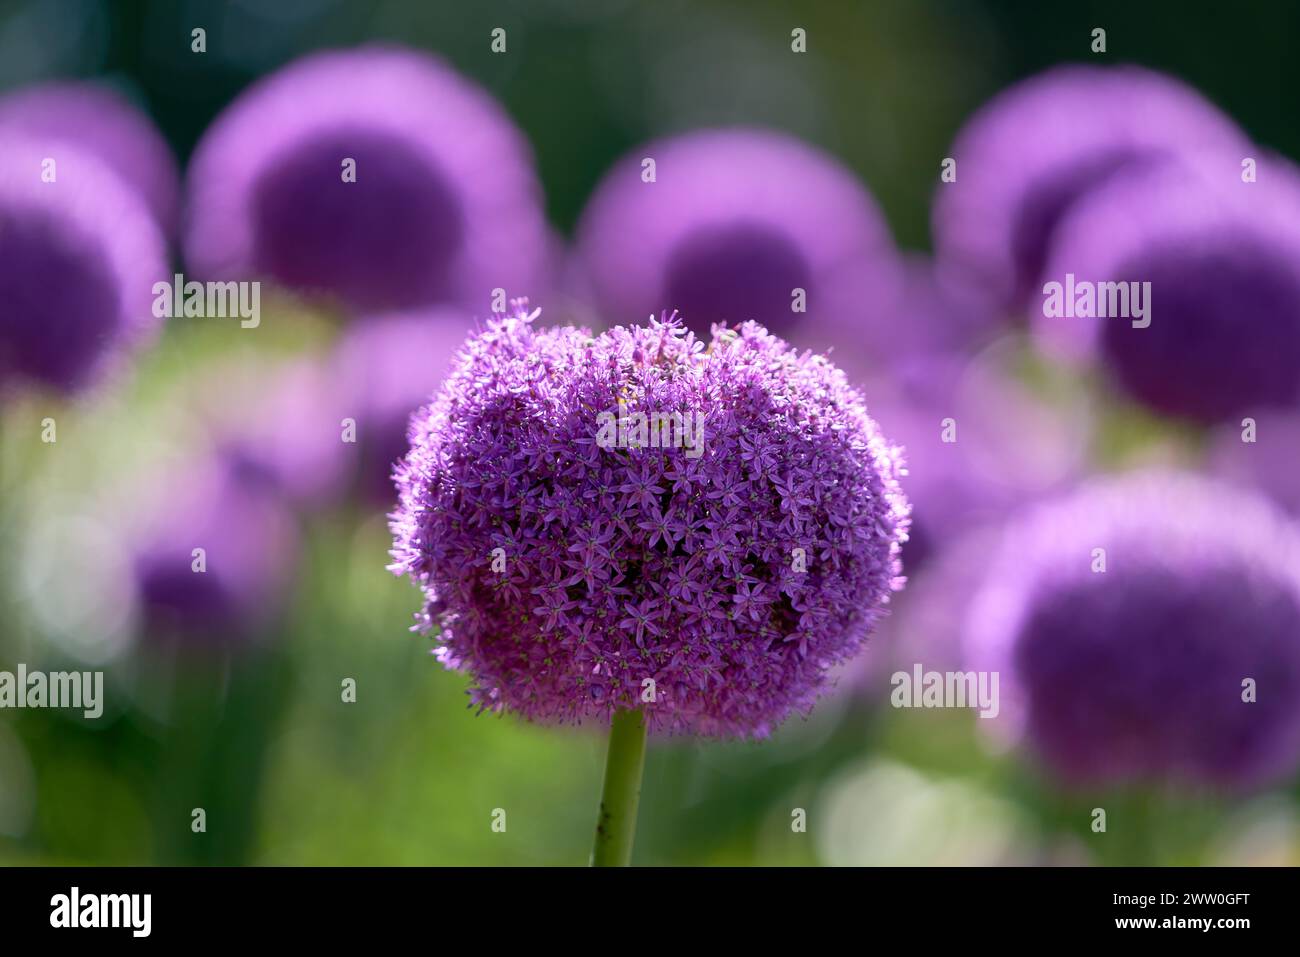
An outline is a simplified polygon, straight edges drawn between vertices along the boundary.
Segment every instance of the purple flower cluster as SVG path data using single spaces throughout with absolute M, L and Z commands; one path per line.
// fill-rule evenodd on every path
M 1257 182 L 1243 181 L 1241 153 L 1211 152 L 1122 171 L 1078 201 L 1060 223 L 1045 276 L 1060 281 L 1070 274 L 1092 282 L 1149 283 L 1148 325 L 1136 327 L 1124 318 L 1083 319 L 1035 318 L 1035 332 L 1053 344 L 1086 354 L 1095 351 L 1116 383 L 1131 396 L 1160 413 L 1210 424 L 1267 408 L 1294 406 L 1300 398 L 1300 173 L 1286 160 L 1259 157 Z
M 1138 67 L 1064 66 L 1036 75 L 1006 90 L 982 107 L 963 127 L 951 149 L 957 165 L 955 181 L 938 186 L 932 214 L 935 248 L 947 272 L 986 291 L 1007 308 L 1025 305 L 1036 291 L 1058 223 L 1078 199 L 1120 170 L 1202 148 L 1240 151 L 1248 141 L 1234 123 L 1194 90 L 1171 77 Z
M 175 159 L 168 144 L 149 117 L 112 89 L 85 82 L 64 81 L 28 86 L 0 99 L 0 129 L 12 129 L 40 144 L 45 156 L 57 156 L 63 143 L 97 155 L 111 170 L 142 197 L 165 234 L 171 236 L 176 230 L 179 206 L 180 178 Z
M 667 310 L 679 310 L 697 334 L 705 334 L 714 322 L 758 321 L 778 334 L 822 349 L 835 342 L 853 343 L 870 327 L 886 326 L 899 280 L 897 256 L 887 223 L 865 186 L 834 158 L 790 136 L 760 129 L 706 130 L 646 144 L 617 164 L 604 178 L 589 201 L 578 228 L 577 257 L 600 315 L 611 323 L 634 323 Z M 654 181 L 646 181 L 646 158 L 655 161 Z M 797 304 L 795 290 L 802 290 L 804 302 Z
M 10 129 L 0 129 L 0 390 L 33 384 L 66 392 L 78 391 L 102 375 L 113 357 L 153 337 L 160 325 L 150 312 L 152 284 L 166 275 L 165 246 L 157 225 L 141 197 L 98 156 L 70 142 L 28 138 Z
M 901 453 L 880 435 L 860 396 L 824 357 L 798 353 L 754 323 L 716 330 L 707 348 L 674 317 L 593 337 L 573 328 L 537 329 L 523 312 L 493 320 L 463 347 L 436 400 L 411 420 L 411 452 L 396 470 L 401 505 L 393 517 L 395 572 L 409 574 L 427 594 L 421 625 L 441 628 L 439 658 L 473 677 L 472 699 L 483 709 L 508 709 L 544 723 L 607 719 L 618 708 L 643 707 L 652 730 L 761 738 L 792 712 L 808 710 L 828 682 L 827 669 L 858 652 L 893 591 L 901 586 L 899 553 L 908 529 L 908 506 L 897 484 Z M 599 440 L 602 413 L 698 416 L 702 450 L 612 444 Z
M 1278 510 L 1256 496 L 1188 474 L 1151 472 L 1100 480 L 1064 500 L 1036 508 L 1005 532 L 1001 556 L 992 562 L 968 626 L 970 664 L 1002 674 L 1002 712 L 1064 780 L 1094 784 L 1138 778 L 1165 778 L 1173 781 L 1246 784 L 1292 771 L 1300 757 L 1300 535 Z
M 308 55 L 256 83 L 220 114 L 197 147 L 187 175 L 186 263 L 202 279 L 268 278 L 305 294 L 330 297 L 355 310 L 406 309 L 443 303 L 485 308 L 495 288 L 541 290 L 551 246 L 528 144 L 493 98 L 435 57 L 399 47 L 376 46 Z
M 1026 310 L 1041 343 L 1096 362 L 1120 391 L 1160 414 L 1212 425 L 1261 408 L 1295 406 L 1300 397 L 1300 176 L 1289 163 L 1262 150 L 1200 94 L 1171 77 L 1136 67 L 1111 68 L 1068 66 L 1035 76 L 996 96 L 965 125 L 952 148 L 957 174 L 938 188 L 933 209 L 933 234 L 941 271 L 953 283 L 1011 311 Z M 1046 302 L 1052 284 L 1069 299 L 1064 311 Z M 1075 280 L 1084 291 L 1076 312 Z

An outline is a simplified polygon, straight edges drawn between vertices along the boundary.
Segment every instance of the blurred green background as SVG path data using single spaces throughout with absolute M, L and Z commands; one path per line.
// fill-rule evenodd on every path
M 36 399 L 4 409 L 0 667 L 104 667 L 109 700 L 104 721 L 86 722 L 68 711 L 0 711 L 0 863 L 585 864 L 603 761 L 603 740 L 587 732 L 542 728 L 466 710 L 465 678 L 442 671 L 408 628 L 419 595 L 384 569 L 390 539 L 382 516 L 359 509 L 315 517 L 305 528 L 307 550 L 287 612 L 258 648 L 196 660 L 142 653 L 96 581 L 94 529 L 82 516 L 116 508 L 115 492 L 155 450 L 186 445 L 204 377 L 227 362 L 323 351 L 336 330 L 327 317 L 289 316 L 273 302 L 254 345 L 200 324 L 173 323 L 124 389 L 59 409 L 59 443 L 36 440 L 49 403 Z M 621 0 L 523 0 L 519 2 L 79 0 L 0 1 L 0 91 L 52 77 L 105 77 L 148 108 L 183 162 L 212 117 L 249 82 L 309 50 L 386 39 L 437 52 L 497 95 L 533 143 L 552 223 L 567 234 L 597 179 L 622 152 L 650 137 L 702 126 L 750 122 L 785 130 L 826 148 L 862 177 L 882 205 L 902 248 L 927 248 L 929 203 L 941 158 L 962 120 L 999 88 L 1056 62 L 1087 59 L 1090 29 L 1107 28 L 1110 59 L 1165 69 L 1199 88 L 1263 144 L 1300 157 L 1300 62 L 1289 49 L 1300 32 L 1300 6 L 1288 3 L 1076 3 L 1061 9 L 1037 2 L 632 2 Z M 883 672 L 760 744 L 654 741 L 648 761 L 635 861 L 642 864 L 1300 863 L 1300 813 L 1295 786 L 1232 800 L 1187 794 L 1058 792 L 1018 756 L 991 753 L 971 712 L 892 711 Z M 188 38 L 195 25 L 208 30 L 209 53 L 192 56 Z M 808 30 L 808 56 L 789 56 L 790 29 Z M 490 29 L 508 29 L 509 55 L 489 52 Z M 1108 808 L 1108 834 L 1091 833 L 1091 808 Z M 207 832 L 191 831 L 191 809 L 206 809 Z M 357 681 L 356 703 L 340 700 L 345 678 Z M 807 812 L 807 832 L 791 829 L 796 808 Z M 505 810 L 505 832 L 492 829 L 496 809 Z

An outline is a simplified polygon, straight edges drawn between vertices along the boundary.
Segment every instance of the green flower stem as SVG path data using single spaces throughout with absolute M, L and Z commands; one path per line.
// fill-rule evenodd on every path
M 630 862 L 634 838 L 646 747 L 646 725 L 641 710 L 621 710 L 612 718 L 602 794 L 591 861 L 592 866 L 627 866 Z

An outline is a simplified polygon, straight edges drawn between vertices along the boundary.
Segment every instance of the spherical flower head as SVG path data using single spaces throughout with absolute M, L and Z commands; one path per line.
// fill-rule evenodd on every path
M 258 82 L 218 117 L 197 148 L 189 170 L 185 250 L 188 267 L 206 279 L 269 278 L 304 294 L 332 297 L 357 310 L 387 310 L 451 302 L 484 309 L 496 289 L 537 288 L 543 280 L 550 246 L 529 146 L 491 97 L 433 57 L 397 48 L 371 47 L 310 55 Z
M 0 130 L 11 129 L 40 144 L 46 156 L 57 156 L 59 143 L 67 142 L 97 156 L 143 198 L 165 235 L 172 236 L 177 226 L 180 188 L 178 168 L 172 151 L 149 117 L 112 89 L 90 83 L 61 81 L 20 88 L 0 99 Z
M 896 254 L 888 227 L 871 196 L 851 173 L 822 151 L 782 134 L 752 128 L 694 133 L 646 144 L 618 163 L 597 187 L 578 226 L 577 253 L 599 313 L 616 323 L 633 323 L 664 310 L 679 310 L 697 334 L 705 337 L 712 323 L 754 320 L 783 336 L 800 332 L 800 340 L 823 347 L 861 334 L 859 326 L 884 322 L 898 288 Z M 654 181 L 647 182 L 645 160 L 654 160 Z
M 167 274 L 162 235 L 141 199 L 96 157 L 64 141 L 54 145 L 5 133 L 0 136 L 0 390 L 23 382 L 70 393 L 89 385 L 104 370 L 110 356 L 151 337 L 159 327 L 151 309 L 153 284 Z
M 1248 492 L 1186 473 L 1150 472 L 1097 481 L 1064 500 L 1038 507 L 1008 530 L 973 609 L 967 639 L 971 665 L 1000 673 L 1002 719 L 1023 733 L 1052 770 L 1067 782 L 1091 785 L 1146 779 L 1225 786 L 1253 784 L 1293 770 L 1300 756 L 1300 534 L 1272 504 Z
M 288 510 L 259 474 L 248 473 L 242 460 L 223 456 L 214 461 L 200 463 L 175 476 L 151 495 L 147 513 L 141 517 L 132 551 L 143 630 L 151 641 L 177 644 L 194 649 L 239 646 L 263 634 L 274 615 L 287 601 L 297 553 L 297 529 Z
M 1058 227 L 1056 242 L 1042 281 L 1057 284 L 1068 297 L 1068 285 L 1095 290 L 1096 306 L 1048 316 L 1042 308 L 1034 316 L 1035 330 L 1044 344 L 1072 356 L 1097 357 L 1122 391 L 1159 413 L 1209 424 L 1294 404 L 1300 397 L 1300 173 L 1285 160 L 1257 157 L 1257 181 L 1244 181 L 1241 153 L 1195 153 L 1120 173 L 1079 202 Z M 1099 290 L 1122 288 L 1122 298 Z
M 618 708 L 643 708 L 651 730 L 723 737 L 762 737 L 794 711 L 807 712 L 828 682 L 828 670 L 859 651 L 900 579 L 899 547 L 906 537 L 908 507 L 897 482 L 901 453 L 881 436 L 858 394 L 824 357 L 795 351 L 754 323 L 715 329 L 708 349 L 674 317 L 592 336 L 574 328 L 537 329 L 523 312 L 494 320 L 464 344 L 436 400 L 411 419 L 411 451 L 396 471 L 401 503 L 393 516 L 395 572 L 409 574 L 426 592 L 422 625 L 440 628 L 440 660 L 473 676 L 472 699 L 484 709 L 507 709 L 541 722 L 607 721 Z
M 1073 65 L 1055 68 L 1026 80 L 997 95 L 965 124 L 951 150 L 958 178 L 937 186 L 932 225 L 936 252 L 946 271 L 986 291 L 1006 308 L 1020 308 L 1032 299 L 1059 219 L 1079 197 L 1125 166 L 1202 147 L 1244 149 L 1247 139 L 1230 120 L 1191 88 L 1170 77 L 1134 66 L 1111 68 Z

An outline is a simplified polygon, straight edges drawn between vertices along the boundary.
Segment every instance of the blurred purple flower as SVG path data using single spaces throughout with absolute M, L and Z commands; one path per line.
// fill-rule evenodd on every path
M 933 211 L 933 239 L 941 267 L 955 280 L 984 290 L 1006 309 L 1020 308 L 1032 297 L 1050 249 L 1057 223 L 1077 200 L 1121 168 L 1200 147 L 1245 148 L 1245 137 L 1231 121 L 1193 90 L 1171 77 L 1133 66 L 1110 68 L 1071 65 L 1052 69 L 1005 90 L 978 111 L 961 129 L 950 152 L 957 165 L 957 181 L 938 185 Z
M 141 196 L 166 236 L 174 236 L 177 226 L 180 188 L 178 167 L 171 149 L 149 117 L 112 89 L 90 83 L 67 81 L 24 87 L 0 98 L 0 135 L 12 129 L 39 146 L 45 156 L 58 156 L 59 145 L 64 142 L 95 154 Z
M 535 331 L 528 315 L 494 320 L 466 345 L 436 401 L 412 422 L 412 450 L 397 472 L 401 506 L 393 516 L 395 572 L 409 574 L 426 592 L 423 626 L 440 628 L 439 660 L 473 675 L 472 699 L 483 708 L 513 710 L 534 721 L 606 719 L 618 708 L 643 707 L 652 730 L 760 738 L 794 711 L 807 711 L 828 684 L 828 670 L 857 653 L 900 580 L 899 552 L 909 509 L 897 483 L 899 451 L 885 441 L 841 373 L 821 356 L 797 353 L 753 323 L 717 332 L 708 350 L 675 319 L 591 336 L 572 327 Z M 626 413 L 681 414 L 703 441 L 688 448 L 609 443 L 621 400 Z M 646 679 L 654 681 L 654 701 L 645 700 Z
M 473 322 L 464 314 L 450 310 L 368 317 L 348 330 L 336 347 L 332 379 L 342 417 L 356 421 L 356 444 L 338 445 L 344 454 L 356 457 L 354 471 L 358 494 L 366 502 L 390 507 L 393 499 L 393 468 L 409 449 L 407 430 L 413 413 L 432 399 L 459 348 L 472 331 Z M 337 441 L 339 418 L 332 423 Z
M 864 327 L 883 322 L 897 292 L 896 255 L 887 224 L 866 189 L 832 157 L 795 139 L 774 132 L 744 129 L 699 132 L 646 144 L 618 163 L 606 176 L 590 200 L 578 227 L 577 252 L 599 315 L 612 324 L 638 323 L 665 310 L 678 309 L 698 335 L 706 335 L 712 323 L 754 320 L 783 335 L 820 348 L 861 335 Z M 655 160 L 655 182 L 643 182 L 643 157 Z M 806 314 L 794 311 L 796 288 L 806 292 Z
M 279 498 L 236 460 L 222 459 L 179 475 L 153 496 L 134 549 L 135 571 L 145 633 L 153 641 L 182 643 L 191 647 L 212 647 L 242 643 L 258 636 L 289 601 L 298 546 L 296 526 Z
M 227 460 L 237 465 L 247 482 L 258 483 L 296 507 L 309 510 L 334 504 L 346 494 L 352 477 L 350 445 L 344 445 L 343 401 L 327 363 L 312 356 L 270 369 L 237 365 L 218 368 L 220 388 L 211 390 L 215 406 L 207 415 L 214 445 Z
M 935 553 L 941 551 L 948 540 L 967 528 L 1001 515 L 1008 505 L 1011 493 L 987 481 L 972 465 L 963 445 L 943 441 L 944 423 L 954 410 L 937 402 L 921 405 L 903 402 L 895 395 L 880 402 L 872 401 L 869 406 L 872 415 L 891 438 L 905 450 L 907 464 L 903 476 L 912 510 L 908 539 L 902 548 L 909 576 L 928 563 Z
M 1254 417 L 1250 429 L 1252 441 L 1242 441 L 1246 426 L 1238 423 L 1224 426 L 1211 437 L 1208 450 L 1208 464 L 1212 472 L 1228 481 L 1258 488 L 1293 516 L 1300 519 L 1300 473 L 1296 468 L 1300 447 L 1300 412 L 1271 411 Z
M 218 368 L 208 389 L 205 415 L 215 444 L 230 461 L 238 462 L 249 480 L 257 480 L 301 509 L 312 510 L 354 498 L 363 508 L 392 508 L 394 464 L 410 449 L 406 434 L 412 413 L 430 401 L 457 351 L 473 328 L 473 320 L 456 310 L 436 310 L 368 316 L 348 327 L 327 358 L 312 357 L 266 367 L 243 364 Z
M 1037 330 L 1049 343 L 1079 353 L 1098 352 L 1112 375 L 1130 395 L 1159 412 L 1209 423 L 1270 407 L 1293 405 L 1300 397 L 1300 174 L 1286 161 L 1258 157 L 1257 182 L 1244 182 L 1241 153 L 1211 153 L 1124 171 L 1077 203 L 1058 226 L 1054 250 L 1043 279 L 1065 285 L 1068 273 L 1079 283 L 1123 282 L 1131 304 L 1135 291 L 1143 295 L 1145 314 L 1140 320 L 1123 317 L 1095 318 L 1034 316 Z
M 1023 353 L 1017 340 L 1006 335 L 974 355 L 944 350 L 897 358 L 887 376 L 866 376 L 858 381 L 871 398 L 868 409 L 884 431 L 906 451 L 905 485 L 912 508 L 910 536 L 903 550 L 909 577 L 955 538 L 976 526 L 998 521 L 1017 508 L 1076 477 L 1083 467 L 1092 425 L 1091 409 L 1070 397 L 1058 402 L 1034 392 L 1014 375 Z
M 988 342 L 1000 331 L 994 321 L 992 305 L 980 298 L 978 290 L 957 288 L 926 255 L 910 254 L 903 259 L 902 280 L 894 314 L 889 322 L 862 325 L 860 337 L 838 344 L 831 358 L 838 358 L 847 353 L 854 354 L 854 367 L 867 363 L 896 372 L 909 363 L 925 363 L 935 356 L 969 354 Z
M 1300 533 L 1270 503 L 1250 493 L 1188 474 L 1149 472 L 1102 480 L 1061 501 L 1036 508 L 1006 532 L 999 553 L 993 556 L 967 632 L 968 665 L 1000 672 L 1003 719 L 1025 733 L 1049 766 L 1068 782 L 1096 784 L 1139 778 L 1249 785 L 1293 770 L 1300 756 Z M 1244 701 L 1247 678 L 1255 684 L 1257 700 Z
M 495 290 L 541 290 L 552 249 L 528 145 L 501 108 L 486 93 L 433 57 L 399 48 L 369 47 L 310 55 L 257 82 L 217 118 L 197 148 L 189 172 L 184 246 L 189 267 L 205 279 L 239 279 L 261 274 L 305 293 L 332 295 L 356 310 L 384 310 L 448 303 L 485 311 Z M 355 162 L 355 181 L 349 181 L 348 160 Z
M 893 687 L 892 676 L 899 668 L 910 673 L 916 663 L 922 665 L 924 671 L 956 672 L 964 670 L 962 641 L 972 602 L 983 582 L 990 547 L 1001 527 L 993 522 L 977 526 L 967 523 L 954 529 L 942 528 L 941 547 L 930 546 L 919 557 L 910 537 L 902 552 L 908 587 L 891 604 L 891 614 L 881 621 L 867 651 L 850 662 L 841 678 L 844 691 L 866 706 L 886 706 Z M 913 482 L 910 475 L 903 478 L 911 501 Z M 913 504 L 913 531 L 920 510 Z
M 82 388 L 103 372 L 109 356 L 152 336 L 159 324 L 152 314 L 152 285 L 167 274 L 163 238 L 142 200 L 98 158 L 65 141 L 43 144 L 0 130 L 0 389 L 23 379 L 68 392 Z

